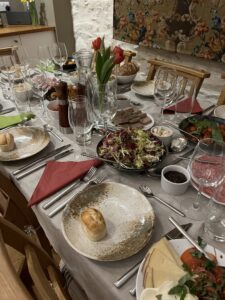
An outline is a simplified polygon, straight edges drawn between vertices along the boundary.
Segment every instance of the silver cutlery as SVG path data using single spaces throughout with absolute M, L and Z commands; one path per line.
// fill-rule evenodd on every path
M 47 164 L 49 160 L 48 160 L 32 168 L 17 176 L 14 177 L 18 180 L 19 180 L 30 174 L 43 167 Z M 71 149 L 58 154 L 55 156 L 54 156 L 53 160 L 57 160 L 66 156 L 70 154 L 75 150 Z
M 168 165 L 176 164 L 183 159 L 188 158 L 194 150 L 194 147 L 193 147 L 189 149 L 181 156 L 179 156 L 172 160 L 166 164 L 164 164 L 161 166 L 155 168 L 149 169 L 146 171 L 147 175 L 158 177 L 162 176 L 161 175 L 161 172 L 164 167 Z
M 212 104 L 214 105 L 211 105 L 205 109 L 200 113 L 203 115 L 208 115 L 208 112 L 211 113 L 211 109 L 214 109 L 216 106 L 216 104 Z
M 164 200 L 155 195 L 154 194 L 149 186 L 144 185 L 140 185 L 139 188 L 140 190 L 145 196 L 154 198 L 159 202 L 176 213 L 181 216 L 184 217 L 185 217 L 185 214 L 181 211 L 175 207 Z
M 0 115 L 2 115 L 15 111 L 15 107 L 10 107 L 12 108 L 8 108 L 0 110 Z
M 87 157 L 97 159 L 101 161 L 111 163 L 116 164 L 125 169 L 132 170 L 134 169 L 132 168 L 131 168 L 125 165 L 121 162 L 113 155 L 113 156 L 115 160 L 111 160 L 100 157 L 96 155 L 91 154 L 84 152 L 82 152 L 81 155 Z
M 53 129 L 53 127 L 49 126 L 51 125 L 45 124 L 43 126 L 46 131 L 49 132 L 54 136 L 60 141 L 63 142 L 63 140 Z
M 64 203 L 61 204 L 49 213 L 48 216 L 51 218 L 57 214 L 59 212 L 66 207 L 66 206 L 71 200 L 72 199 L 76 196 L 77 193 L 75 194 L 64 202 Z M 97 177 L 89 182 L 88 185 L 93 184 L 98 184 L 102 182 L 105 178 L 104 176 L 100 176 L 98 177 Z
M 43 205 L 42 208 L 45 209 L 49 208 L 51 206 L 60 199 L 71 191 L 76 187 L 83 181 L 85 183 L 89 181 L 93 177 L 97 170 L 97 168 L 93 167 L 91 167 L 82 180 L 82 181 L 79 179 L 77 180 L 72 184 L 71 184 L 65 189 L 60 193 L 48 202 Z
M 126 282 L 136 274 L 139 268 L 141 263 L 143 260 L 143 258 L 139 261 L 133 266 L 124 274 L 117 280 L 114 283 L 114 285 L 118 288 L 122 287 Z M 171 230 L 164 236 L 169 240 L 171 240 L 180 238 L 183 236 L 177 228 L 175 228 Z M 181 225 L 184 230 L 185 228 L 186 232 L 192 225 L 192 223 L 189 223 Z M 133 291 L 135 288 L 132 289 L 132 290 Z
M 65 150 L 71 146 L 71 144 L 66 144 L 68 145 L 65 145 L 61 147 L 55 149 L 51 151 L 45 155 L 44 155 L 41 157 L 37 159 L 36 159 L 30 163 L 29 163 L 26 165 L 12 172 L 13 175 L 16 175 L 37 164 L 43 161 L 48 158 L 53 156 L 59 153 L 64 150 Z
M 212 261 L 212 259 L 207 253 L 207 252 L 202 249 L 192 238 L 176 221 L 171 217 L 169 217 L 169 221 L 177 228 L 190 243 L 199 251 L 203 254 L 204 254 L 205 257 L 211 261 Z

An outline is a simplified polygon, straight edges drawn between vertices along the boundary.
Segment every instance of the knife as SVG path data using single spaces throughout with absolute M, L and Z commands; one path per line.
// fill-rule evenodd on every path
M 71 144 L 68 144 L 53 150 L 39 158 L 34 160 L 34 161 L 16 170 L 11 173 L 14 175 L 16 175 L 33 166 L 38 163 L 43 161 L 48 158 L 58 154 L 59 153 L 64 150 L 65 150 L 71 146 Z
M 167 164 L 165 164 L 162 166 L 160 166 L 152 170 L 147 170 L 147 175 L 149 174 L 151 176 L 161 176 L 161 173 L 163 168 L 168 165 L 172 165 L 176 164 L 183 159 L 188 157 L 194 150 L 194 147 L 192 147 L 186 151 L 182 156 L 179 156 L 174 159 Z
M 117 280 L 114 283 L 114 285 L 118 288 L 122 287 L 126 282 L 136 274 L 143 260 L 143 258 L 139 261 L 133 266 L 124 274 Z M 177 228 L 175 228 L 171 230 L 166 234 L 165 233 L 165 237 L 169 240 L 181 238 L 183 236 Z M 192 226 L 192 223 L 188 223 L 180 226 L 186 231 Z
M 11 112 L 15 111 L 15 107 L 10 107 L 12 108 L 8 108 L 6 109 L 0 110 L 0 115 L 6 114 Z
M 19 180 L 30 174 L 43 167 L 47 164 L 49 160 L 47 160 L 31 169 L 26 171 L 23 173 L 15 177 L 18 181 Z M 58 154 L 55 156 L 54 156 L 53 160 L 57 160 L 66 156 L 70 154 L 75 150 L 71 149 Z

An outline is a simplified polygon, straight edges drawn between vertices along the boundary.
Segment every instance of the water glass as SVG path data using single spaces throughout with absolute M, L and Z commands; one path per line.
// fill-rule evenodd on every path
M 209 213 L 204 224 L 204 231 L 207 236 L 208 237 L 215 240 L 219 242 L 225 242 L 225 175 L 222 180 L 220 182 L 216 187 L 208 208 Z
M 49 53 L 50 51 L 51 58 L 55 64 L 59 66 L 60 67 L 60 71 L 63 71 L 63 66 L 66 62 L 68 58 L 67 48 L 66 47 L 65 43 L 59 42 L 59 43 L 51 45 L 49 48 Z
M 69 102 L 68 115 L 69 123 L 74 133 L 76 141 L 78 145 L 87 145 L 91 143 L 91 130 L 92 124 L 91 124 L 89 112 L 87 98 L 86 96 L 78 96 L 73 99 L 70 99 Z
M 30 99 L 32 92 L 32 88 L 30 84 L 25 80 L 24 79 L 19 81 L 21 82 L 19 83 L 14 83 L 13 86 L 13 93 L 15 101 L 15 102 L 18 112 L 23 113 L 29 112 L 30 110 Z

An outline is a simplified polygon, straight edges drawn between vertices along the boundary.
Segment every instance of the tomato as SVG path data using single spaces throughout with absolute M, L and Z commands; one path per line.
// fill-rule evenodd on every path
M 198 268 L 199 267 L 204 267 L 205 263 L 205 259 L 203 258 L 199 258 L 192 254 L 196 253 L 197 250 L 194 248 L 190 248 L 185 251 L 184 252 L 181 256 L 181 261 L 185 264 L 192 270 L 194 270 Z M 215 255 L 209 254 L 214 260 L 216 260 L 214 256 Z

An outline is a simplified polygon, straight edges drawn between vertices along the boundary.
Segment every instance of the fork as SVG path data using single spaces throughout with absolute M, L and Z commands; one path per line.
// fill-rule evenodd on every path
M 59 194 L 48 202 L 43 205 L 42 208 L 45 209 L 49 208 L 51 206 L 65 195 L 67 194 L 76 187 L 82 182 L 86 183 L 91 180 L 92 176 L 93 177 L 97 170 L 97 168 L 93 167 L 91 167 L 82 180 L 81 182 L 80 179 L 76 180 L 74 183 L 64 190 Z
M 68 203 L 69 203 L 71 199 L 75 197 L 79 192 L 76 192 L 73 196 L 68 199 L 63 203 L 61 204 L 49 213 L 48 215 L 51 219 L 54 216 L 60 211 L 65 208 Z M 84 189 L 85 189 L 91 184 L 98 184 L 102 182 L 105 178 L 105 176 L 104 175 L 100 175 L 98 176 L 94 179 L 89 182 L 88 183 L 85 187 Z

